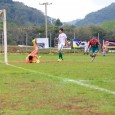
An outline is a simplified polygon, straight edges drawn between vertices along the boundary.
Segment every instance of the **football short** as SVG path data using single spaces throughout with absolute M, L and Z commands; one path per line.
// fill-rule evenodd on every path
M 62 51 L 62 50 L 64 46 L 63 44 L 58 44 L 58 51 Z
M 99 50 L 99 48 L 97 47 L 91 47 L 89 51 L 91 55 L 92 54 L 97 54 Z

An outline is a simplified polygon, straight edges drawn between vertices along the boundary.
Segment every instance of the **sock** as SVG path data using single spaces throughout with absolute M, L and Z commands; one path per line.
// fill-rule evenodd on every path
M 60 60 L 60 53 L 58 53 L 58 57 Z
M 63 59 L 63 56 L 61 52 L 60 55 L 61 59 Z
M 60 60 L 61 56 L 60 51 L 58 54 Z

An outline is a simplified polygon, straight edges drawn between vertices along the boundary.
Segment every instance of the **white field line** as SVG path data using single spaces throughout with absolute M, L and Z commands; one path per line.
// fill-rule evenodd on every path
M 103 92 L 107 92 L 107 93 L 115 95 L 115 92 L 107 89 L 96 86 L 87 84 L 86 83 L 82 83 L 82 82 L 78 80 L 66 79 L 65 82 L 70 82 L 81 86 L 88 87 L 89 88 L 98 90 Z
M 13 67 L 27 71 L 34 73 L 36 73 L 50 77 L 60 79 L 64 80 L 63 79 L 63 78 L 56 76 L 48 74 L 41 72 L 36 71 L 34 70 L 28 69 L 21 67 L 10 64 L 6 64 L 9 66 Z
M 97 81 L 108 82 L 108 83 L 111 82 L 115 82 L 115 80 L 113 80 L 107 79 L 109 80 L 105 79 L 107 80 L 103 79 L 104 80 L 100 79 L 96 79 L 95 81 Z M 88 83 L 86 82 L 91 82 L 95 80 L 91 79 L 93 80 L 88 79 L 90 80 L 79 79 L 78 81 Z
M 63 78 L 52 75 L 40 72 L 38 72 L 34 70 L 27 69 L 22 67 L 17 66 L 10 64 L 6 64 L 9 66 L 13 67 L 27 71 L 40 74 L 43 75 L 54 78 L 56 78 L 65 82 L 77 84 L 77 85 L 87 87 L 93 89 L 98 90 L 102 92 L 105 92 L 110 94 L 115 95 L 115 92 L 107 89 L 103 88 L 97 86 L 91 85 L 81 82 L 81 80 L 75 80 Z

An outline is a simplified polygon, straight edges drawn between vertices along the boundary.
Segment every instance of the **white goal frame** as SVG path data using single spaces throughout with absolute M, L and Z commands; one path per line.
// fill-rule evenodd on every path
M 4 17 L 2 18 L 3 24 L 3 32 L 4 46 L 4 63 L 7 64 L 8 64 L 8 60 L 7 51 L 7 27 L 6 14 L 6 10 L 5 9 L 1 10 L 0 11 L 0 16 Z

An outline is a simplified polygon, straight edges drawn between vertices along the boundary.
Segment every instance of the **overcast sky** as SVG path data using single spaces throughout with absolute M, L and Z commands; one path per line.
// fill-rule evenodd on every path
M 52 3 L 52 5 L 48 5 L 47 9 L 49 10 L 47 12 L 48 16 L 49 16 L 57 19 L 58 17 L 61 21 L 65 22 L 70 21 L 77 19 L 81 19 L 84 18 L 87 14 L 98 10 L 107 6 L 114 2 L 115 4 L 115 0 L 14 0 L 12 1 L 17 1 L 22 2 L 26 5 L 31 7 L 36 8 L 42 11 L 43 12 L 45 12 L 45 7 L 43 5 L 39 5 L 39 3 L 47 2 Z

